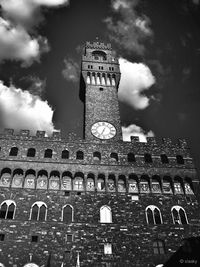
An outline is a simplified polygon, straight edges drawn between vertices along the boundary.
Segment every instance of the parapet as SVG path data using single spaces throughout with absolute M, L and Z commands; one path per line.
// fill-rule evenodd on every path
M 16 134 L 14 133 L 14 129 L 10 129 L 6 128 L 2 134 L 0 134 L 0 136 L 4 138 L 10 136 L 17 137 L 21 139 L 27 139 L 28 137 L 36 139 L 42 139 L 51 141 L 58 141 L 63 140 L 71 142 L 81 141 L 83 142 L 85 141 L 81 139 L 76 136 L 76 135 L 72 133 L 66 138 L 62 138 L 61 132 L 59 131 L 55 131 L 50 135 L 49 135 L 44 131 L 38 130 L 35 135 L 30 135 L 30 130 L 21 130 Z M 130 137 L 131 141 L 129 142 L 123 142 L 125 143 L 129 143 L 136 146 L 141 145 L 150 146 L 150 147 L 154 146 L 160 147 L 158 146 L 163 146 L 171 148 L 171 147 L 175 147 L 183 149 L 187 149 L 189 148 L 188 143 L 186 139 L 180 139 L 176 140 L 176 141 L 170 138 L 166 138 L 148 137 L 146 138 L 147 142 L 140 142 L 139 137 L 140 136 L 132 136 Z
M 110 43 L 105 44 L 102 42 L 97 42 L 89 43 L 91 42 L 86 42 L 86 48 L 94 49 L 107 50 L 112 50 L 111 45 Z

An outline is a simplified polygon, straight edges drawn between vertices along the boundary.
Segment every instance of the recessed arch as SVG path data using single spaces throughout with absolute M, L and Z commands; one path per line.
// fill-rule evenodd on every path
M 63 206 L 62 211 L 62 221 L 69 224 L 70 222 L 71 224 L 74 220 L 74 209 L 72 205 L 68 204 L 67 204 Z

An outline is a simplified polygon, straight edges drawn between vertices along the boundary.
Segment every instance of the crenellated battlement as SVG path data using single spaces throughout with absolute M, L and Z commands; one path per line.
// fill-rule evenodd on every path
M 17 137 L 21 139 L 19 140 L 27 140 L 27 136 L 28 137 L 34 138 L 34 140 L 41 140 L 64 141 L 70 141 L 74 142 L 77 141 L 83 143 L 88 143 L 83 139 L 78 138 L 74 135 L 70 135 L 66 137 L 62 137 L 62 133 L 59 131 L 53 131 L 51 135 L 47 135 L 45 131 L 37 130 L 35 135 L 30 135 L 30 130 L 25 129 L 21 129 L 19 132 L 15 132 L 15 130 L 10 128 L 6 128 L 1 134 L 0 132 L 0 138 L 4 138 L 13 136 L 14 138 Z M 135 147 L 142 147 L 140 146 L 149 147 L 147 146 L 153 147 L 151 146 L 157 147 L 164 146 L 168 148 L 176 147 L 184 149 L 189 149 L 188 143 L 186 139 L 179 139 L 175 140 L 170 138 L 163 137 L 163 138 L 152 137 L 148 137 L 146 138 L 147 142 L 141 142 L 139 138 L 139 136 L 131 136 L 129 141 L 123 141 L 118 143 L 121 145 L 126 144 L 132 145 L 133 143 Z M 108 141 L 101 141 L 97 140 L 98 145 L 99 144 L 106 144 L 110 142 Z
M 93 49 L 108 50 L 112 50 L 111 43 L 104 44 L 103 42 L 99 42 L 97 41 L 92 43 L 90 42 L 86 42 L 86 48 Z

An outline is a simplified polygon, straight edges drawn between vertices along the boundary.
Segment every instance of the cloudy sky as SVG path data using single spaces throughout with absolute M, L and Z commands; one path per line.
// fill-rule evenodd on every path
M 81 0 L 0 0 L 0 130 L 6 128 L 29 129 L 34 133 L 37 129 L 44 130 L 50 135 L 53 130 L 61 130 L 64 136 L 75 133 L 77 137 L 82 137 L 83 127 L 83 104 L 79 98 L 80 60 L 83 45 L 87 41 L 92 41 L 97 38 L 111 43 L 119 59 L 122 76 L 119 88 L 119 96 L 121 117 L 124 136 L 124 140 L 128 140 L 130 135 L 139 135 L 142 141 L 147 136 L 179 138 L 189 138 L 191 147 L 197 163 L 200 162 L 200 126 L 199 122 L 200 106 L 200 0 Z

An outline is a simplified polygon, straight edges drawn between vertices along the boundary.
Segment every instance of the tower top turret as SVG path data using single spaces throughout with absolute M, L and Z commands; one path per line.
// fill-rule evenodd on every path
M 94 49 L 107 50 L 112 50 L 111 44 L 110 43 L 104 44 L 104 42 L 100 42 L 96 41 L 92 43 L 90 42 L 86 42 L 86 48 Z

